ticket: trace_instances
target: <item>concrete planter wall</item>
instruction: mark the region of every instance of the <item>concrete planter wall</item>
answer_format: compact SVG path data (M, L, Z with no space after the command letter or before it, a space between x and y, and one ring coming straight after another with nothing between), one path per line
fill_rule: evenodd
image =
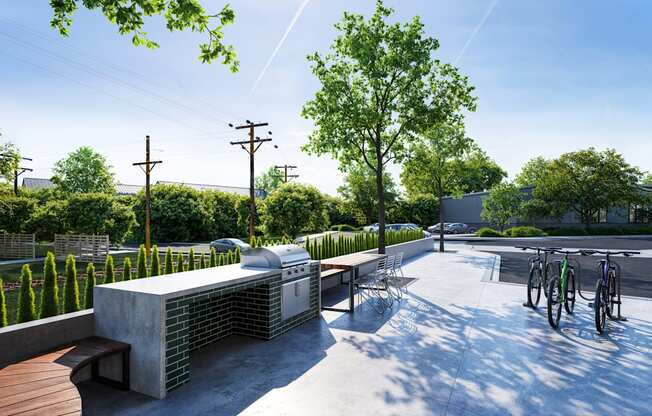
M12 363L28 358L34 355L48 352L62 345L94 335L94 315L93 308L73 313L64 314L20 324L13 325L0 329L0 368Z

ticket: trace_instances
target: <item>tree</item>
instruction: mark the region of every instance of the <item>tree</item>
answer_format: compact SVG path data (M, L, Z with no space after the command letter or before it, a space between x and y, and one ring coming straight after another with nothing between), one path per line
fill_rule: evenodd
M217 255L216 251L214 247L211 247L210 250L209 267L216 267L217 265Z
M378 218L379 198L375 172L365 164L357 164L349 168L342 186L338 187L338 192L346 202L347 208L353 212L361 212L364 217L364 224L370 224L376 221L373 220ZM389 172L385 172L383 177L385 205L391 205L397 199L398 193L393 178Z
M185 271L184 262L184 258L183 253L179 251L177 255L176 268L175 272L178 273L183 272Z
M444 196L449 195L458 196L463 193L461 180L463 176L464 158L473 147L472 140L465 136L464 127L458 123L454 125L440 125L427 131L418 143L413 144L411 157L405 162L401 176L402 182L410 195L421 194L435 195L438 199L439 213L439 223L444 224L445 214L442 202ZM444 227L440 227L439 246L439 251L444 252Z
M551 162L549 167L536 185L533 194L535 198L541 201L547 208L549 216L558 218L570 211L576 213L581 222L588 228L591 223L598 222L600 212L606 212L610 209L642 202L642 193L639 185L642 175L639 169L628 164L623 157L614 150L610 149L600 152L593 148L566 153Z
M173 255L170 247L167 247L166 251L165 260L164 259L165 265L164 271L165 275L174 273L173 262Z
M346 224L354 226L358 226L362 224L362 220L361 215L355 215L360 212L359 209L354 212L346 201L342 198L324 194L329 222L330 225Z
M523 188L528 187L533 187L537 185L545 175L551 164L551 161L540 156L532 159L525 163L521 169L520 173L516 177L514 183L518 186Z
M147 256L145 248L142 243L139 248L137 259L137 278L139 279L148 277L147 264Z
M8 318L7 311L6 300L4 292L3 280L0 277L0 328L8 326Z
M313 186L295 183L287 183L266 197L262 211L261 220L267 233L273 235L287 235L294 238L303 230L313 231L322 230L328 226L328 221L324 198L320 192Z
M507 173L480 148L474 144L471 150L464 156L459 187L463 193L469 193L485 191L500 183L507 177Z
M188 265L187 269L188 271L192 271L195 270L195 258L194 249L192 248L190 248L188 255Z
M643 178L641 182L644 185L648 185L648 186L652 185L652 173L647 173Z
M21 281L18 298L18 303L16 323L22 323L31 321L36 319L35 298L35 294L32 285L32 273L28 264L23 264L21 272Z
M40 312L39 317L40 319L58 315L59 313L59 302L57 274L55 257L52 252L48 252L44 264L44 270L43 274L44 278L41 290Z
M125 257L124 261L123 262L123 276L122 281L127 281L132 279L132 265L131 261L129 257Z
M157 245L154 245L152 248L150 266L150 272L149 276L158 276L161 274L160 259L160 258Z
M452 65L443 63L433 56L439 46L438 40L425 36L423 24L418 16L407 23L390 24L386 22L393 10L384 6L382 0L377 0L375 14L368 20L357 14L345 13L342 20L334 26L340 33L332 45L330 54L323 56L316 52L308 57L312 64L312 72L322 84L314 98L305 104L301 115L314 121L315 128L303 150L317 155L330 154L341 162L344 169L353 163L364 163L375 172L378 198L379 253L385 253L385 166L392 161L399 162L406 156L406 151L416 134L428 127L447 122L458 117L461 109L475 110L475 99L471 95L473 89Z
M490 223L497 225L502 232L511 219L517 216L520 212L523 196L519 187L511 183L504 182L493 187L489 192L487 196L482 202L481 218Z
M115 283L114 262L112 255L108 255L105 262L104 280L103 284L108 284Z
M22 196L9 195L0 197L0 230L10 233L22 233L28 231L30 227L29 224L31 218L37 209L36 203L33 199Z
M87 309L93 308L93 290L96 284L95 268L93 263L88 263L86 270L86 278L84 300L84 308ZM125 258L125 262L129 258ZM122 280L130 280L124 278Z
M0 143L0 177L4 177L8 181L13 181L16 169L18 169L21 158L20 153L16 146L10 142Z
M282 175L280 171L274 167L276 166L271 166L264 172L260 175L255 178L255 188L265 191L268 195L278 188L284 183Z
M67 206L65 220L68 231L83 234L108 234L112 243L121 244L132 229L136 224L135 214L132 208L120 201L121 197L99 193L72 194L67 200Z
M76 193L89 193L93 192L102 193L115 193L115 188L114 175L104 156L94 151L91 147L83 146L73 152L69 153L67 157L56 162L53 171L54 175L52 180L60 191L71 194Z
M431 194L412 195L407 199L399 199L388 207L388 217L390 222L397 223L414 223L423 226L428 226L433 224L439 219L439 205L437 197Z
M50 23L61 35L67 37L72 23L72 16L77 9L79 2L84 7L90 10L99 9L109 22L117 25L120 35L131 35L132 43L136 46L145 46L149 48L159 48L158 44L149 38L144 29L144 23L147 17L156 15L164 17L167 29L171 31L191 30L192 32L207 33L209 42L199 44L200 54L199 58L204 64L221 59L223 64L229 67L232 72L237 72L239 64L233 46L223 44L223 28L234 22L235 14L228 4L223 7L221 11L213 14L208 14L198 0L170 1L146 0L136 0L129 2L109 0L86 0L82 1L74 0L54 0L50 2L54 15Z
M199 267L201 269L205 269L206 267L206 262L205 255L203 252L200 254Z

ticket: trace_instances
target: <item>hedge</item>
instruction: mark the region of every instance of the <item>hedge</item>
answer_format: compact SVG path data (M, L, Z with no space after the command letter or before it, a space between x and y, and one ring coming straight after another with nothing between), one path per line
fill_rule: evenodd
M378 247L378 233L366 233L359 233L353 236L341 236L334 238L331 234L327 234L318 240L311 240L307 237L303 245L309 253L311 258L315 260L320 260L373 249ZM386 231L386 246L392 245L423 238L423 231L418 228L413 230L391 231Z
M513 227L505 230L504 234L509 237L540 237L548 235L544 231L538 228L530 226L519 226Z
M476 236L481 237L503 237L507 236L505 234L501 232L488 227L482 227L476 232Z

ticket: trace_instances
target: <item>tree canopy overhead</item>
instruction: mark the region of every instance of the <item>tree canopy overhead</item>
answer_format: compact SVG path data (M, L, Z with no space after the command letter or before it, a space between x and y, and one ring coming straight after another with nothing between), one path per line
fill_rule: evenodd
M384 253L384 233L385 213L383 172L389 162L403 160L411 143L418 133L430 127L460 119L462 109L475 110L475 101L467 77L460 75L456 67L433 58L440 42L425 35L424 26L418 16L406 23L387 23L393 10L384 6L382 0L377 0L375 14L367 20L361 15L345 12L341 21L335 25L339 33L328 54L314 53L308 57L313 72L322 85L313 98L305 104L301 115L313 120L315 128L303 150L316 155L329 154L339 160L344 171L355 162L364 163L375 172L379 201L379 252Z
M49 0L54 14L50 23L62 36L69 36L73 15L80 6L90 10L100 10L110 23L117 25L120 35L131 35L133 44L137 46L145 46L149 48L159 48L158 44L150 38L144 28L146 18L152 16L162 16L165 20L166 26L169 31L190 30L194 32L204 33L208 35L208 41L199 45L200 53L199 59L206 64L221 58L223 64L228 66L232 72L237 72L239 64L233 46L224 44L224 27L235 22L235 13L228 4L215 14L208 14L197 0Z
M104 193L111 193L115 192L115 186L114 175L104 156L94 151L91 147L83 146L69 154L66 158L62 159L55 163L52 180L59 190L68 193L89 193L93 192Z

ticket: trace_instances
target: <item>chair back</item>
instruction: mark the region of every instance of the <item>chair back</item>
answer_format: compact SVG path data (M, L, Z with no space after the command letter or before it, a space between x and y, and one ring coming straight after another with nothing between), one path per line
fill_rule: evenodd
M399 252L395 257L394 263L393 265L394 269L400 269L402 265L403 256L404 254L403 252Z
M377 261L376 273L377 272L384 272L386 268L387 258L382 258Z
M386 259L386 264L385 269L386 271L390 271L394 269L395 265L395 256L388 256Z

